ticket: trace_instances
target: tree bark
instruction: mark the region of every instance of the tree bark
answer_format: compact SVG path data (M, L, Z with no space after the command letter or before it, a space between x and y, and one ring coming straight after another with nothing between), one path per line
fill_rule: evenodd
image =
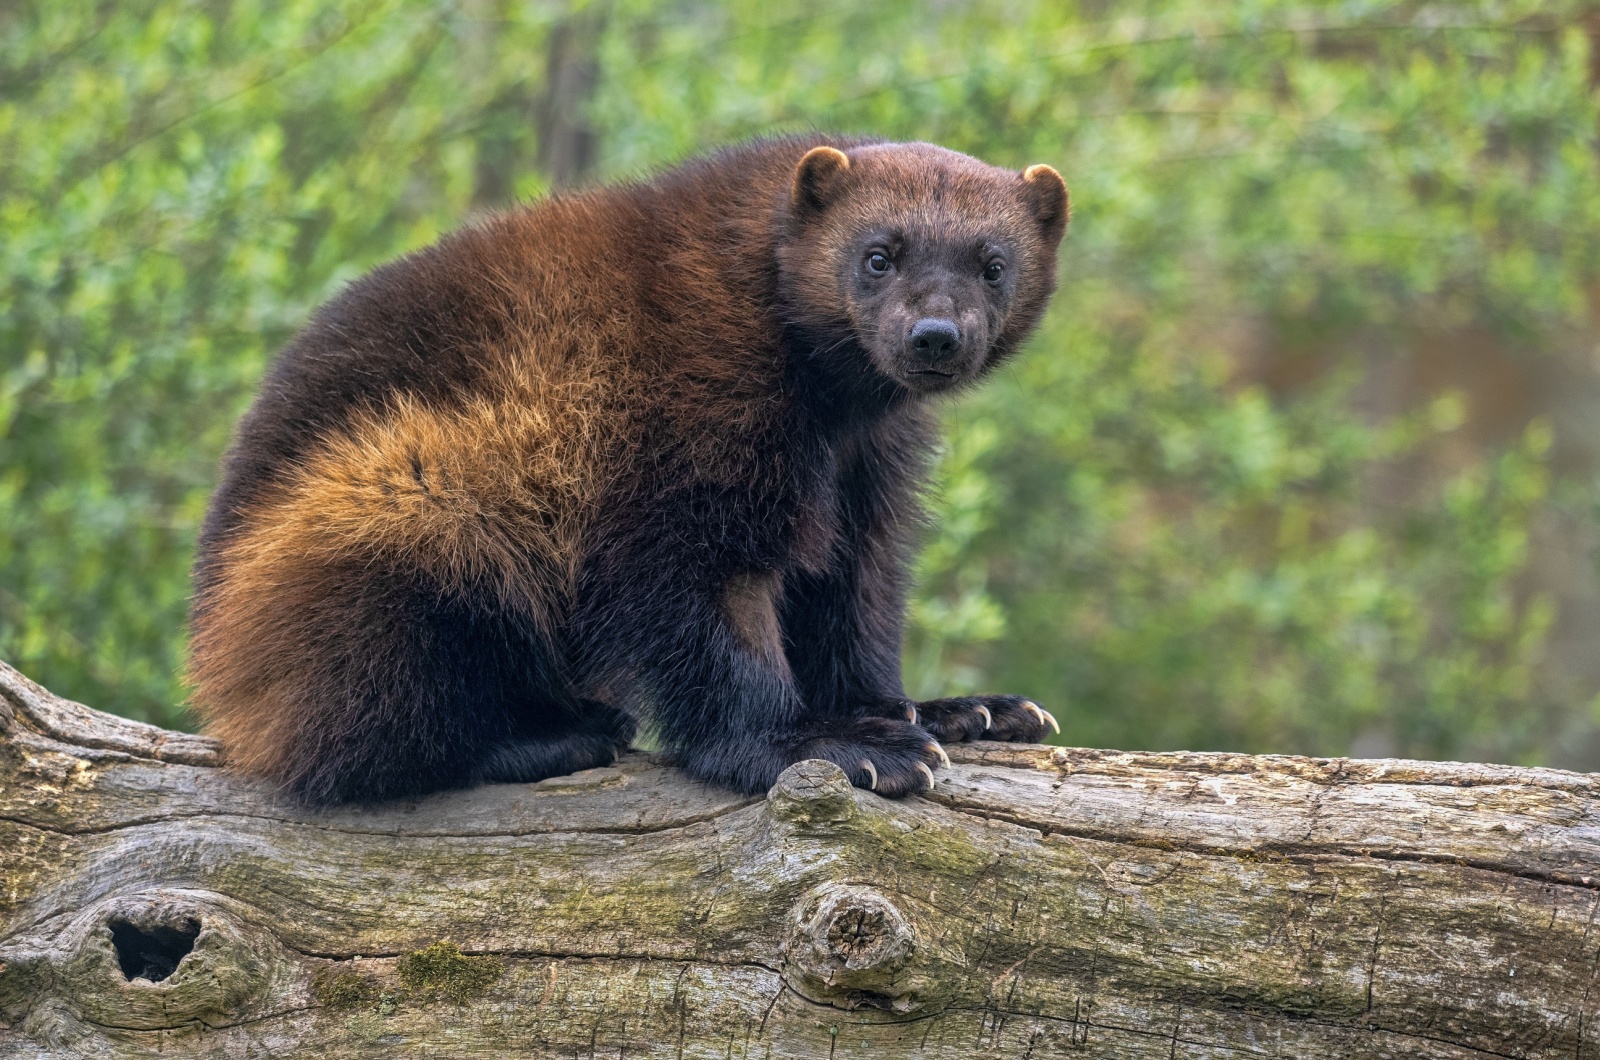
M0 663L0 1055L8 1057L949 1057L1600 1057L1595 979L1600 963L1600 796L1594 776L1501 766L1184 753L1140 754L984 743L955 747L932 795L894 802L851 788L833 765L801 762L761 799L705 788L651 755L535 785L500 785L375 808L312 813L281 804L259 785L226 774L214 742L112 717L57 698Z

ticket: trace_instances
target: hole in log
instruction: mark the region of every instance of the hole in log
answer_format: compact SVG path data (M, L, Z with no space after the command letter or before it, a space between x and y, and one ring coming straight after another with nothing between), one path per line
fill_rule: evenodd
M153 983L169 978L186 954L190 953L201 927L199 920L189 918L173 925L159 925L146 929L120 918L109 921L113 944L122 973L128 981L141 977Z

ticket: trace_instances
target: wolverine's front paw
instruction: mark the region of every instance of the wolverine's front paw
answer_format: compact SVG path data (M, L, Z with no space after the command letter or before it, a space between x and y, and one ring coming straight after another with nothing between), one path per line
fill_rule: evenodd
M856 786L870 789L888 797L898 797L931 789L935 785L934 768L948 764L948 757L930 732L922 726L898 719L869 717L860 719L834 732L808 739L796 748L793 760L824 759L840 765Z
M1031 701L1019 696L1003 695L980 695L926 701L916 704L922 725L942 741L955 742L977 739L1020 742L1040 742L1049 730L1060 733L1060 727L1052 715Z

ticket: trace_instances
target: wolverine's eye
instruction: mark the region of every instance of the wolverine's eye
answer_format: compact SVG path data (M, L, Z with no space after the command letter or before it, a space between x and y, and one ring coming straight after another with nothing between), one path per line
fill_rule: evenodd
M986 281L992 284L997 284L1003 275L1004 271L1004 264L999 261L992 261L987 266L984 271L983 275Z
M865 268L872 276L883 276L888 274L892 267L890 259L883 252L876 251L869 253L865 261Z

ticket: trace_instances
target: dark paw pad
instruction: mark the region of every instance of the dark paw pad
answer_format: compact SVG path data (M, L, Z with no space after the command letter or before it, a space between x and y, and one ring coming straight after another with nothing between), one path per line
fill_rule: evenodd
M934 770L948 763L948 758L931 733L921 726L898 718L867 717L849 724L836 731L810 738L794 749L793 760L824 759L838 764L850 777L853 784L892 798L929 790L934 786Z
M981 695L925 701L918 704L922 725L944 742L955 742L978 739L1019 742L1040 742L1049 731L1060 732L1059 726L1048 712L1024 697L1007 695Z

